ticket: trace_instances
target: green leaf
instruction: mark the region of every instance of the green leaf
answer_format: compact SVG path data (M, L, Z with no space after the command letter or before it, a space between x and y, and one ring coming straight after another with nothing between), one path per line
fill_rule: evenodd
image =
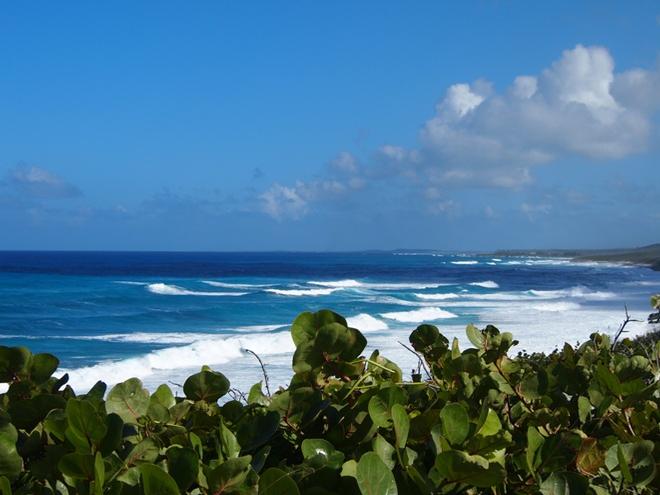
M592 406L588 398L584 396L578 396L578 412L579 418L581 423L585 423L591 411Z
M25 370L30 360L31 354L29 350L23 347L12 347L0 346L0 383L10 383L20 374Z
M184 384L184 392L187 398L196 401L216 402L221 397L227 393L230 387L230 381L221 373L204 369L202 371L189 377Z
M270 402L269 398L262 392L262 381L254 384L250 389L248 396L248 404L253 404L268 405Z
M632 483L632 475L628 466L627 461L625 458L621 444L617 444L617 458L619 463L619 467L624 479L628 483Z
M221 421L219 428L219 433L220 445L222 453L225 459L238 457L240 452L241 448L235 436L230 429L225 426L224 422Z
M477 349L482 349L483 347L484 340L482 332L473 324L469 324L466 329L466 333L469 340Z
M527 441L526 458L528 469L531 474L535 473L536 469L542 462L540 454L541 453L541 449L546 439L540 434L536 428L529 426L527 432Z
M498 414L492 409L488 408L487 414L483 424L481 426L477 432L477 434L486 437L498 434L502 429L502 425L499 418Z
M356 479L362 495L397 495L398 493L396 482L392 473L375 452L366 452L360 459L357 465L356 474Z
M452 445L460 445L467 439L470 429L470 423L468 414L464 406L458 403L448 403L441 409L440 416L442 422L443 434L449 441Z
M328 324L337 323L345 327L347 326L346 320L340 315L329 310L321 310L315 313L305 312L300 314L294 321L291 327L291 333L294 343L297 347L303 343L311 341L315 339L318 329Z
M138 419L146 414L149 406L149 392L142 386L142 382L136 378L132 378L124 382L115 385L109 393L105 405L108 413L114 413L120 416L125 423L136 424Z
M94 462L94 479L95 495L103 495L103 487L105 480L105 467L103 458L100 452L97 451L95 455Z
M369 400L368 407L368 412L374 424L379 427L386 428L391 425L391 417L388 406L382 398L378 396L374 396Z
M440 475L440 476L448 481L458 483L466 483L478 487L489 487L499 485L504 480L505 472L501 465L494 463L490 463L484 458L480 456L473 456L461 451L451 450L439 454L436 458L434 468Z
M94 479L95 475L95 457L90 454L83 454L75 452L63 456L58 463L58 467L61 472L68 477L76 479L84 479L90 481Z
M391 412L397 443L397 447L401 449L405 447L407 441L410 428L410 419L404 407L399 404L394 404L392 407Z
M48 380L56 370L59 364L59 359L54 356L54 355L46 353L40 353L32 356L30 363L30 377L35 384L42 384Z
M91 403L85 400L69 399L67 403L65 411L68 422L68 427L64 434L78 450L88 450L91 445L98 446L106 434L107 430L105 419L96 409Z
M221 493L228 492L241 485L247 476L251 468L250 464L251 456L244 456L239 458L229 459L208 473L207 478L211 493Z
M244 452L251 451L258 448L268 442L277 431L280 421L280 415L275 411L264 411L257 415L253 415L247 416L241 421L236 430L236 439Z
M589 483L588 479L575 472L567 472L553 472L540 486L540 490L543 495L581 495L586 493L589 487Z
M327 466L333 469L338 469L341 467L344 460L344 454L336 449L331 443L323 439L306 439L302 441L301 450L304 458L313 461L312 463L319 466Z
M5 476L10 479L14 479L21 473L23 466L23 461L21 457L17 452L16 443L18 437L18 433L15 427L10 423L10 419L6 412L0 410L0 476Z
M184 492L189 488L192 483L196 481L199 469L199 459L196 453L193 449L186 447L173 446L167 450L166 456L167 460L168 472L176 482L179 488Z
M260 476L259 480L258 495L299 495L300 493L296 484L288 474L282 470L277 468L269 468Z
M7 477L4 476L0 476L0 495L12 495L12 491L10 482Z
M396 464L392 457L395 453L395 448L388 442L378 433L374 438L372 442L372 449L381 459L390 470L394 468L395 464Z
M173 478L159 467L152 464L142 464L139 468L142 480L145 495L179 495L180 493L177 484Z
M146 438L133 447L129 454L126 458L125 461L128 466L131 466L142 463L153 463L158 458L159 452L159 448L151 438Z

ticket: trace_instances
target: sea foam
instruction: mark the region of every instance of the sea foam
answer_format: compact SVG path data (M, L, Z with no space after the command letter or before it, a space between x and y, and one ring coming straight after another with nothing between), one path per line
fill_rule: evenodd
M364 332L386 330L389 328L386 323L366 313L362 313L355 316L347 318L347 322L350 327L355 328L359 330Z
M188 345L166 348L154 351L142 356L115 361L105 361L95 365L75 369L61 370L61 373L68 373L70 377L70 383L78 390L83 390L92 386L98 380L106 380L110 379L112 383L117 383L136 376L142 378L147 377L160 370L171 370L193 368L198 368L203 364L212 366L225 363L243 356L243 349L247 348L262 356L266 356L293 352L294 346L288 331L274 334L264 334L247 337L236 337L205 339L196 341Z
M444 319L457 317L457 315L455 314L436 307L426 307L419 309L410 311L381 313L381 316L385 318L407 323L419 323L427 321L432 321L440 319Z

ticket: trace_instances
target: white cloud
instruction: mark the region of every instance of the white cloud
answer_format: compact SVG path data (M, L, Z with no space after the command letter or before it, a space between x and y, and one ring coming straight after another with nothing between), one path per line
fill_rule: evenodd
M19 193L31 197L41 199L59 199L77 197L82 195L81 191L74 185L68 182L56 175L42 168L35 166L20 165L7 172L4 183L14 189Z
M650 132L649 112L660 104L660 87L658 73L641 69L615 74L613 58L605 48L578 45L574 49L565 51L560 59L536 76L525 75L516 77L510 87L500 94L493 92L488 83L481 81L471 84L456 84L450 87L437 107L436 115L425 124L421 132L421 149L430 177L439 183L464 183L502 187L518 187L531 181L530 167L550 162L562 156L581 156L598 159L618 159L646 149Z
M612 56L605 47L577 45L536 75L525 74L514 77L511 84L499 92L486 80L451 85L435 108L435 115L424 123L419 134L419 145L413 149L389 143L379 148L371 164L362 164L349 152L341 152L322 172L322 179L304 182L288 187L275 184L261 196L263 211L276 218L299 218L309 210L312 203L339 197L374 183L399 180L408 182L416 192L423 192L429 210L439 214L456 211L458 206L446 198L447 189L461 187L491 187L507 189L520 189L533 183L535 168L563 158L581 157L593 160L614 160L645 151L648 146L654 114L660 107L660 67L650 70L638 68L617 73ZM530 220L551 212L548 204L523 204L520 209ZM485 210L485 216L494 217L494 210Z
M275 183L269 189L260 195L262 210L275 219L280 220L287 218L299 219L307 213L308 203L298 190L298 186L291 188Z
M353 173L357 172L358 168L357 161L354 156L350 152L342 152L333 160L330 163L331 168L339 172L344 173Z
M551 214L550 213L552 209L552 205L546 204L536 204L522 203L520 209L527 217L530 221L534 222L538 216Z

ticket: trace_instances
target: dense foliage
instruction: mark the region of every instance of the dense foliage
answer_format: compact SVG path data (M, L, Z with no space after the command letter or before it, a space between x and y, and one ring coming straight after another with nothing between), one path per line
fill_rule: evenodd
M299 315L290 329L296 348L293 358L294 375L288 388L267 396L258 382L243 400L226 400L230 385L225 376L206 367L185 381L182 397L176 397L165 384L150 394L137 378L118 384L108 392L101 381L85 394L77 395L67 383L67 376L54 378L59 361L50 354L32 354L25 348L0 347L0 381L10 384L7 392L0 395L0 494L144 494L149 495L246 493L268 495L323 494L535 493L562 494L653 493L660 487L656 477L659 456L660 344L638 346L626 339L612 347L609 337L596 334L577 348L568 345L549 355L507 355L517 342L491 325L482 330L469 326L466 334L474 347L461 351L455 338L452 343L432 325L420 325L408 338L421 363L408 382L399 367L375 351L367 358L361 356L367 340L340 315L327 310Z

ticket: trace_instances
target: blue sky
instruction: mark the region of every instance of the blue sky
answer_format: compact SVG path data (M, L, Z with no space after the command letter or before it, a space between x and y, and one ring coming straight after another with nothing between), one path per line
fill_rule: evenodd
M88 2L13 2L0 11L0 249L315 250L418 248L477 250L520 247L603 247L641 245L660 241L659 143L660 77L660 9L656 2L454 2L376 2L114 2L101 5Z

